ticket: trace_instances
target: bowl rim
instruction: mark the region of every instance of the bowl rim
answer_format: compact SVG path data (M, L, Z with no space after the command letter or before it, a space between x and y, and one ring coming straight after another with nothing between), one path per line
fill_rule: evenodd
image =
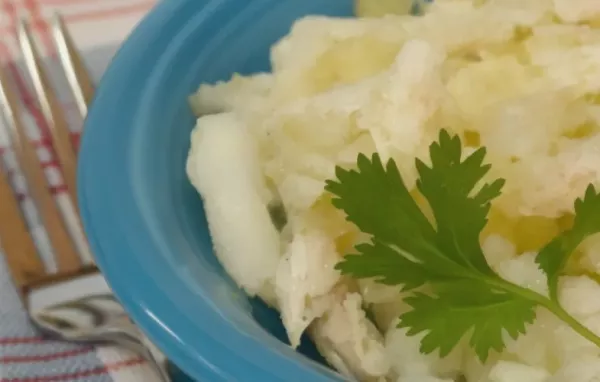
M152 42L165 31L160 29L174 19L185 18L174 32L174 40L190 20L189 9L195 7L207 17L220 6L234 0L171 0L160 2L148 13L118 50L102 79L87 117L81 143L77 183L82 224L97 263L112 289L133 320L143 331L176 365L193 378L208 378L212 381L253 380L264 382L290 380L323 382L344 381L341 376L324 368L312 368L300 357L293 356L293 349L288 352L267 346L261 341L238 330L233 323L223 318L208 299L194 301L195 310L202 312L203 324L184 316L172 317L179 308L170 298L187 292L183 282L163 264L141 265L135 254L143 251L145 257L158 249L142 243L152 235L140 227L144 225L135 201L130 182L134 175L131 166L123 165L128 156L111 143L115 128L129 128L127 124L144 123L144 119L136 116L142 92L151 92L142 98L151 97L153 76L144 77L143 70L138 70L142 58L152 55ZM251 374L239 367L231 367L236 364L250 366ZM232 351L237 348L251 350L250 355ZM126 147L127 135L125 131L123 142L118 142L118 147ZM160 287L154 276L162 272ZM114 150L107 160L107 146ZM132 253L127 256L110 256L116 254ZM195 341L194 347L188 342L192 337ZM164 52L155 52L155 59ZM214 333L219 333L219 341L215 339Z

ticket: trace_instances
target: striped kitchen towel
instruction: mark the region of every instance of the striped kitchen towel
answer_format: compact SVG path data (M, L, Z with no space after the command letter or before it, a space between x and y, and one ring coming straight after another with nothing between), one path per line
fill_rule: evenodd
M155 0L0 0L0 62L8 68L12 78L12 86L19 91L22 106L25 111L24 118L60 207L71 210L57 163L53 157L48 130L31 89L28 78L21 69L15 36L15 23L23 16L31 21L38 44L45 50L50 70L58 84L65 109L69 114L74 136L78 137L81 121L76 116L73 100L69 98L67 87L63 86L50 39L47 19L58 10L64 17L77 45L83 53L95 77L99 78L118 46L144 14L154 5ZM26 314L18 298L0 252L0 382L57 382L61 381L94 382L150 382L158 381L153 371L137 355L112 347L90 347L45 340L29 325ZM27 194L26 184L15 165L15 160L4 134L4 126L0 126L0 155L21 200L26 217L35 236L39 249L47 264L52 264L52 256L44 230L41 226L33 204Z

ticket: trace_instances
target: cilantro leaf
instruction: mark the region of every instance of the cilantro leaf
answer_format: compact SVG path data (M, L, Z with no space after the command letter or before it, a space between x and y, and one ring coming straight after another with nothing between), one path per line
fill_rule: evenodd
M374 236L379 243L389 246L400 256L415 256L419 261L406 260L421 264L433 274L446 275L464 275L465 269L449 258L435 245L436 237L435 229L420 209L403 182L395 162L391 161L384 167L379 156L375 153L371 160L361 154L358 158L356 170L346 170L340 167L336 168L337 180L328 180L325 189L334 195L332 202L334 206L346 212L348 220L352 222L363 232ZM346 267L346 272L351 272L356 267ZM423 282L430 277L423 275Z
M503 332L515 338L524 333L528 324L534 322L536 307L544 307L582 336L600 347L600 337L584 326L562 308L556 298L557 281L570 255L585 237L600 231L600 196L591 185L583 198L575 202L576 215L573 228L550 242L538 255L537 262L548 275L552 299L503 279L495 273L487 263L479 242L480 235L486 224L491 201L500 194L504 179L481 184L491 166L483 164L486 151L482 147L464 159L460 139L441 130L439 140L430 146L431 166L416 160L418 175L417 188L427 201L434 216L431 223L422 212L406 187L393 160L384 165L376 154L370 159L363 155L359 155L356 170L335 169L337 179L326 182L326 190L333 194L332 204L346 213L347 219L371 237L371 242L356 246L356 253L348 255L335 267L343 273L358 278L370 278L387 285L401 285L405 291L413 292L405 300L412 309L401 316L399 326L408 329L408 335L424 334L421 344L421 352L428 353L438 350L442 356L447 355L465 336L480 360L485 361L492 350L501 351L504 347ZM425 285L429 295L415 289Z
M422 349L428 353L438 348L444 353L456 346L461 338L471 333L470 342L482 360L486 359L490 350L502 347L502 330L517 334L523 332L525 323L530 322L537 302L525 301L514 289L499 291L497 287L509 284L492 271L486 261L479 243L479 236L486 223L491 200L499 195L504 182L500 180L476 188L491 167L483 164L485 149L479 149L463 160L460 139L442 130L438 141L430 146L431 167L418 159L416 164L419 175L417 187L427 200L433 212L435 224L429 221L414 200L405 185L394 162L390 160L385 167L377 154L370 160L364 155L359 156L356 170L336 169L337 180L327 182L326 189L334 195L332 202L336 207L345 211L348 219L364 232L372 235L372 243L356 246L357 254L348 255L336 268L356 278L372 278L386 284L400 284L406 290L412 290L425 284L431 286L433 296L418 294L408 300L413 309L401 317L402 325L410 328L409 333L428 332ZM501 305L514 320L507 323L500 319L496 310ZM451 336L443 328L444 322L456 330Z
M400 254L393 248L380 242L375 241L371 243L360 244L356 248L359 254L355 254L347 255L344 261L340 263L337 267L342 273L350 275L356 278L372 278L377 282L388 285L402 285L404 290L409 290L417 288L428 282L431 274L420 264L409 260ZM391 268L395 272L388 272Z
M358 157L356 170L346 170L340 167L335 168L337 180L327 180L325 189L336 196L332 201L334 206L345 211L348 215L348 219L358 226L363 232L371 234L386 242L392 242L398 240L398 236L405 237L412 237L416 235L418 239L431 240L435 234L433 227L423 214L405 186L395 163L391 161L384 167L378 154L374 154L371 160L361 153ZM386 217L394 220L385 220Z
M486 152L485 148L480 148L463 161L461 142L458 136L451 137L446 130L441 130L439 142L435 142L430 146L431 168L417 158L416 164L419 175L417 186L432 208L437 225L437 238L439 247L444 248L446 255L471 270L488 275L494 275L486 261L479 243L479 236L486 224L491 200L499 195L504 184L504 180L499 179L489 184L485 184L476 192L472 192L477 185L490 169L490 165L482 165Z
M540 267L548 275L548 283L551 297L554 301L558 301L558 281L570 257L583 240L592 235L600 232L600 195L595 189L593 185L589 185L586 191L583 199L579 198L575 201L574 207L575 211L575 217L573 225L571 229L559 235L544 247L537 256L536 261Z
M515 294L491 289L484 283L469 280L451 283L442 288L437 288L435 297L418 292L404 301L413 309L402 316L399 327L408 329L408 335L415 335L425 331L426 333L421 342L421 351L427 354L439 349L441 358L447 356L466 333L471 332L469 343L481 360L485 360L491 350L502 351L504 347L503 332L507 333L514 339L526 332L526 324L532 323L535 319L535 309L536 303Z

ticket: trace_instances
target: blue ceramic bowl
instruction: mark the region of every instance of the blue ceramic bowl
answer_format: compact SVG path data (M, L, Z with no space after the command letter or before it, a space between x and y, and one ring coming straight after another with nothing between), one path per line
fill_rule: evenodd
M308 357L294 351L284 343L285 336L278 315L257 301L251 301L235 286L214 257L201 200L186 178L184 170L191 130L195 122L186 100L200 83L228 79L233 72L249 73L269 70L269 50L271 45L288 32L295 19L308 14L348 16L352 13L352 0L163 0L136 29L120 50L102 81L86 123L80 157L79 178L79 197L85 229L99 265L117 295L133 318L170 359L197 381L321 382L342 381L340 376L309 357L319 358L308 342L302 349Z

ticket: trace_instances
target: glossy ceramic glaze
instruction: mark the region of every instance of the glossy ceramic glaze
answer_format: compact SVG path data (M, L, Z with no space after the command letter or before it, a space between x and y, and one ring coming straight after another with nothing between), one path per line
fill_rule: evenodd
M342 380L336 373L289 348L281 339L285 337L278 316L257 301L249 301L225 274L213 254L201 200L186 178L184 168L189 145L189 135L195 121L185 98L201 83L225 79L235 72L249 73L269 69L269 47L287 32L295 19L311 13L345 16L351 15L351 0L166 0L161 2L137 28L121 49L103 79L86 123L80 156L79 179L79 197L85 229L98 263L116 294L134 319L169 358L194 379L204 382L229 381L297 381L328 382ZM305 344L303 352L318 359L310 344Z

